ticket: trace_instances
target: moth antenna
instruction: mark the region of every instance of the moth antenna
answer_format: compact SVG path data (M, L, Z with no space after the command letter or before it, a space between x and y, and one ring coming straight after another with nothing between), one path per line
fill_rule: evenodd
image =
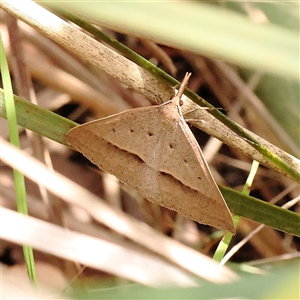
M176 96L177 98L181 99L181 98L188 83L189 79L191 75L192 74L187 72L181 84L178 92Z

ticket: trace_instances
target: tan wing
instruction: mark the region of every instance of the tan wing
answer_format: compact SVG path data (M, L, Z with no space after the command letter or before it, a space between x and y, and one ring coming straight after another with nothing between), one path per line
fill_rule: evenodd
M142 160L147 163L152 159L153 155L155 155L154 150L156 144L158 143L162 133L160 125L164 116L160 106L152 106L154 107L139 108L130 110L98 120L87 123L80 126L93 133L95 135L104 139L115 146L138 156Z
M216 190L216 184L212 176L206 161L200 148L199 145L189 127L183 119L182 119L178 113L178 118L176 119L176 123L172 121L168 126L170 128L172 123L172 130L168 130L168 134L165 134L160 144L160 151L159 155L160 159L159 163L161 171L171 175L184 184L195 190L209 191L211 187L212 192ZM166 107L169 111L173 107Z
M172 118L166 117L162 125L166 130L162 132L162 138L156 149L158 159L155 163L159 165L159 171L170 175L180 182L185 186L197 191L198 194L194 200L189 197L189 201L177 199L182 203L181 209L187 211L181 213L186 215L190 213L189 211L193 206L192 218L196 218L197 213L199 218L206 219L206 217L200 215L204 213L211 217L219 218L218 222L230 224L231 229L234 228L232 217L227 205L214 180L199 145L189 127L183 119L174 103L171 102L162 107L166 116L172 115ZM190 207L183 208L190 201ZM191 191L190 196L193 192Z

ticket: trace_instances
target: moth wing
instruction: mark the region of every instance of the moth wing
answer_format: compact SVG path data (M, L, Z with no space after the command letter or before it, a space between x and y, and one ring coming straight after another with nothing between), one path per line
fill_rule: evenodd
M195 214L201 214L205 213L209 216L216 216L220 222L226 223L232 232L234 227L232 217L226 203L215 182L205 159L199 145L189 127L179 113L178 108L171 103L163 107L165 115L172 115L171 123L164 126L169 129L167 135L163 131L164 137L160 142L158 147L156 146L157 159L155 163L159 166L158 168L161 173L167 174L173 177L184 185L198 192L198 196L193 205L194 209L196 209ZM166 117L164 120L168 121L170 118ZM199 216L200 219L206 217ZM195 205L198 201L199 206Z
M131 153L139 157L143 161L147 163L151 160L154 154L153 150L159 141L161 134L160 124L163 117L159 106L151 106L153 107L140 108L134 109L117 114L81 125L81 128L87 130L96 136L105 140L115 146L121 149ZM76 130L77 127L73 129L71 130Z

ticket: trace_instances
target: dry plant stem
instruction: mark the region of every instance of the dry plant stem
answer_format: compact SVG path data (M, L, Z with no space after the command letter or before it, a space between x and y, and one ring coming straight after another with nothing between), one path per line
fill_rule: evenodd
M102 85L98 78L90 71L75 58L51 40L47 38L26 24L22 22L19 26L22 31L22 38L35 47L41 53L42 53L60 66L64 70L68 73L73 75L77 78L86 83L98 91L102 91Z
M286 253L287 251L282 242L282 237L279 232L269 227L264 226L263 230L262 230L252 238L250 242L253 248L259 253L260 253L261 257L270 257L280 255ZM239 225L240 230L242 236L246 236L252 233L256 228L260 226L258 223L245 219L241 218Z
M247 263L247 265L252 266L257 266L273 263L273 262L277 263L281 261L290 260L294 258L300 258L300 253L298 252L293 252L295 253L290 253L282 255L275 257L270 258L262 259L255 260Z
M9 226L0 229L1 236L6 240L16 243L21 243L28 244L41 251L69 260L74 260L86 266L101 270L120 277L129 279L142 284L155 287L172 286L177 285L185 287L197 286L195 279L191 274L156 256L143 253L138 250L130 248L100 239L96 239L92 237L75 232L69 231L54 225L31 217L25 216L4 208L0 208L0 218ZM19 224L20 229L13 225ZM144 272L147 268L147 273Z
M217 74L215 74L211 71L211 67L208 63L208 59L192 53L185 53L184 51L180 51L181 55L185 57L189 62L189 63L193 65L195 70L197 70L199 73L197 80L202 80L212 91L219 100L223 108L227 109L227 105L228 99L232 98L233 93L235 92L232 87L227 84L226 80L221 80Z
M112 232L104 228L95 225L90 223L82 222L79 221L67 210L63 212L66 226L69 230L74 231L88 235L104 241L109 242L122 247L125 249L131 249L139 251L140 254L145 255L149 254L149 252L131 241L127 241L122 237L116 234L112 234ZM29 213L32 217L45 221L49 221L49 218L46 212L47 208L45 204L40 201L29 196L27 199L28 203ZM2 207L12 210L16 210L16 204L14 203L15 195L12 191L9 186L5 186L3 190L3 200ZM154 256L153 258L155 261L156 259ZM131 262L134 264L134 261Z
M25 1L20 2L16 1L2 1L0 6L8 12L23 21L51 39L98 67L128 86L138 91L156 102L165 98L165 95L168 94L168 100L173 93L171 88L165 84L154 78L147 72L122 56L111 50L64 21L55 15L31 1ZM156 96L153 91L157 91Z
M282 144L282 148L287 149L292 153L298 153L299 151L298 146L294 142L282 128L270 113L259 98L257 96L250 87L245 84L232 68L225 63L220 61L215 60L214 62L220 71L225 74L230 81L239 91L241 95L240 100L246 109L249 105L252 112L251 117L252 115L252 120L257 122L258 117L260 121L264 123L261 125L265 131L265 136L270 136L272 141L275 141L278 145Z
M163 49L154 42L146 39L140 39L141 43L145 46L145 48L149 50L156 59L163 64L170 73L174 78L177 72L177 69L172 60Z
M3 0L0 4L1 7L11 14L25 22L56 42L97 66L129 87L136 90L155 102L162 103L163 99L168 100L173 94L173 90L166 84L160 81L135 64L76 29L48 11L31 1L18 1L12 2ZM273 164L244 140L235 134L230 130L221 122L204 110L198 109L200 107L186 97L182 108L183 113L190 112L188 115L189 122L207 133L221 140L226 144L235 148L266 166L270 167L283 174L289 176L277 166ZM273 152L293 168L298 171L300 170L300 164L299 160L245 129L244 130Z
M94 224L80 221L74 216L70 210L65 210L62 212L66 227L70 230L76 231L91 236L104 240L127 246L132 245L132 242L126 242L123 238L116 234L112 235L110 231L103 228ZM47 213L47 205L42 202L38 199L30 195L29 194L27 198L29 215L35 218L45 221L50 222L49 217ZM3 201L1 206L8 209L16 211L17 210L16 205L14 201L15 197L15 194L7 184L3 189L2 195L3 197Z
M120 111L117 105L111 104L112 101L82 81L73 76L48 63L43 54L37 53L31 53L27 52L27 57L29 64L30 71L33 77L39 80L48 86L49 86L67 93L76 101L82 104L86 107L92 110L97 117L101 117L116 113ZM49 70L51 70L51 76L49 76Z

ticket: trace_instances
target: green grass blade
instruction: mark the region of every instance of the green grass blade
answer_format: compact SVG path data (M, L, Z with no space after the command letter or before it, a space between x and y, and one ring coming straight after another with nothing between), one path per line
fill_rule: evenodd
M16 111L13 92L12 87L8 65L6 58L3 44L2 40L2 36L0 34L0 47L1 71L2 79L4 90L4 95L6 106L6 111L8 122L10 142L17 147L20 148L20 144L17 126L18 126L17 122ZM28 211L26 199L26 195L25 180L23 174L16 170L13 170L14 179L16 192L17 208L19 212L23 214L28 215ZM24 256L29 278L31 282L36 283L36 276L34 259L33 252L33 248L23 245L23 250Z
M44 109L25 100L18 96L14 96L14 100L16 105L17 115L17 120L18 124L41 135L59 143L65 144L64 138L64 134L74 127L78 125L78 124L60 116L48 110ZM5 110L5 106L3 90L0 89L0 113L2 117L7 118L7 115Z
M223 259L226 252L233 237L233 234L229 232L226 232L224 236L218 246L213 257L216 261L221 262L222 258ZM259 164L257 161L253 161L250 172L247 179L242 192L243 195L249 195L250 191L250 187L251 187L255 176L258 170ZM234 218L234 222L235 228L236 228L240 219L239 215L235 215Z
M244 195L241 193L231 189L223 186L219 186L222 193L232 213L236 215L250 219L257 222L294 235L300 236L300 216L299 214L279 207L268 203L258 199L251 196Z

